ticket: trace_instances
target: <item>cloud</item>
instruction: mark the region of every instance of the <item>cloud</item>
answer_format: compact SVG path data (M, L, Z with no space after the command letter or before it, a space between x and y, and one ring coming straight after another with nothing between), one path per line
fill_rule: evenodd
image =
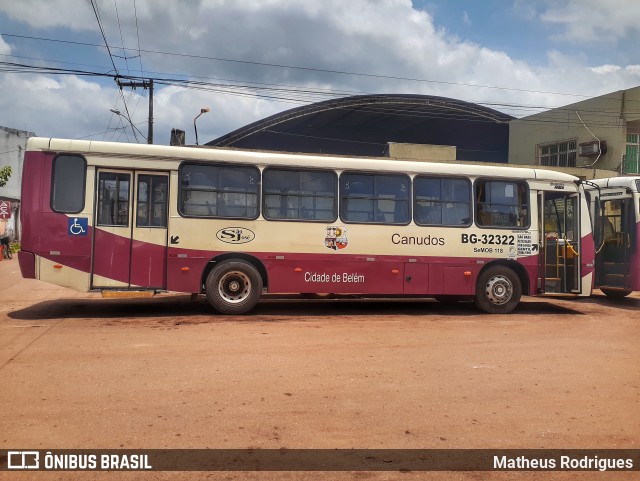
M199 117L197 121L198 135L200 143L205 143L254 121L272 115L291 106L253 97L239 97L227 95L212 96L204 92L198 92L178 87L171 87L163 88L155 99L154 112L160 112L156 118L155 136L164 139L168 143L169 132L173 128L185 130L187 143L195 143L195 136L193 126L194 119L202 107L208 107L212 110Z
M87 133L91 128L104 130L106 123L99 125L101 117L97 116L97 112L107 112L110 107L109 94L113 95L115 91L108 92L97 84L72 76L56 79L41 75L5 74L0 76L0 90L12 94L0 96L0 112L11 112L11 126L44 135L56 134L71 137Z
M96 30L98 29L93 11L90 6L89 2L83 2L81 7L77 5L70 11L70 3L66 0L25 0L17 2L4 2L0 4L0 11L9 17L35 28L66 27L76 30Z
M72 138L89 137L95 140L136 141L128 120L111 113L109 109L116 109L126 116L121 97L116 87L107 87L72 75L54 79L45 75L0 74L0 91L13 93L0 96L0 112L11 112L11 127L35 132L38 136ZM256 120L273 114L290 106L251 97L246 98L224 95L212 97L206 93L175 87L168 87L160 90L154 98L154 138L157 143L168 144L171 128L178 128L186 131L187 142L194 143L193 119L203 106L209 106L212 110L198 119L199 140L203 143ZM143 134L137 133L140 141L144 143L148 128L148 98L145 92L124 92L132 121Z
M602 65L597 67L593 67L591 70L595 73L600 74L607 74L619 72L621 69L621 67L616 65L610 65L606 64L608 65Z
M10 55L11 53L11 46L5 42L1 35L0 36L0 55Z
M523 19L531 21L536 20L538 15L534 6L530 0L514 0L513 5L513 12L519 17Z
M568 95L551 95L545 92L596 95L640 84L639 72L626 65L590 67L585 59L551 51L547 66L532 66L500 51L454 37L436 25L428 11L415 9L410 0L325 0L317 3L306 0L265 0L258 2L232 2L224 0L138 0L134 2L97 1L106 35L115 55L122 55L121 44L133 48L127 55L136 56L139 43L142 57L127 61L113 57L120 71L136 73L142 63L145 75L156 78L184 76L210 83L261 86L268 90L234 87L235 95L229 94L229 87L207 85L203 91L156 83L154 116L157 141L167 143L171 127L186 129L188 142L193 128L193 118L204 105L213 110L198 119L199 139L210 140L246 124L288 108L331 97L320 91L352 93L421 93L489 103L504 111L504 104L557 106L583 99ZM0 108L19 123L44 136L80 137L118 126L122 119L110 116L109 108L124 110L115 85L73 77L51 78L33 75L0 74L0 88L11 93L0 100ZM93 43L103 43L90 3L84 1L70 9L67 0L23 0L15 5L0 5L0 12L48 36L72 40L77 32ZM105 51L98 49L48 44L47 59L68 53L74 62L111 65ZM146 134L146 92L124 90L134 122ZM573 12L576 4L566 0L562 5L549 7L544 14L546 22L559 22L563 14ZM601 13L600 2L584 0L585 4ZM122 137L120 131L107 134L117 140ZM62 29L62 33L50 34L50 28ZM0 40L0 51L9 47ZM27 106L17 99L30 99ZM351 75L347 72L359 72L369 75ZM42 44L30 42L32 49Z
M556 2L541 15L541 20L551 24L560 25L564 30L555 35L557 39L591 44L596 43L612 43L625 39L634 40L636 44L639 38L640 30L640 3L636 0L565 0Z

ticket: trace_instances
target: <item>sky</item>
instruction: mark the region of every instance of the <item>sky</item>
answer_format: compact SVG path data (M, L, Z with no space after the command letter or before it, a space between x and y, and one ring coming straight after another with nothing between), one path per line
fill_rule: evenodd
M154 80L154 143L168 144L171 128L185 129L187 144L195 144L194 119L204 107L211 109L196 119L200 144L278 112L323 100L352 95L385 93L437 95L478 103L518 117L640 85L640 0L623 0L234 0L0 0L0 126L35 132L38 136L146 143L149 90L117 86L114 75L124 82Z

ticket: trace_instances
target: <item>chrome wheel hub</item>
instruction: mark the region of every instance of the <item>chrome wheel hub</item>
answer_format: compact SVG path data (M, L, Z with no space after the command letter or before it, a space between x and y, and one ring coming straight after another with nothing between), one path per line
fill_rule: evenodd
M487 298L490 302L496 305L501 305L507 303L512 298L513 292L513 286L509 279L501 275L497 275L490 278L485 286L485 290Z
M232 303L238 303L243 301L251 294L251 282L248 276L240 271L231 271L224 274L220 280L218 286L218 291L221 297L226 301Z

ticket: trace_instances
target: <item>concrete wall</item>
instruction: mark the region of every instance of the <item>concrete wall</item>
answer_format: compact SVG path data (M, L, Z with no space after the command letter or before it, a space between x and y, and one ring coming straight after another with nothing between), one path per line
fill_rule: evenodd
M0 168L8 165L12 168L12 173L7 184L3 187L0 187L0 198L20 199L23 159L27 139L36 135L33 133L9 128L0 126Z
M626 152L626 132L640 132L640 87L615 92L519 119L510 122L509 148L509 162L517 164L538 164L537 145L576 138L578 144L593 141L596 137L607 142L607 153L601 156L592 167L619 172L622 157ZM593 164L597 157L578 157L575 165L582 167Z
M7 221L0 220L0 235L8 235L13 239L19 239L21 228L19 224L19 201L21 197L21 184L23 168L24 155L27 139L36 135L33 133L0 126L0 168L7 166L11 167L12 173L7 183L4 187L0 187L0 199L9 200L11 203L12 217Z
M413 144L389 143L387 147L388 157L398 159L428 162L468 164L477 165L486 165L506 167L540 168L540 166L532 164L498 163L467 161L463 159L456 159L456 150L455 146L441 146ZM545 169L559 171L573 175L583 180L591 180L599 178L606 178L618 175L617 171L602 169L578 167L574 168L546 167L541 167Z
M401 143L387 143L387 153L388 157L406 160L425 161L423 160L440 161L456 161L456 146L448 146L421 144Z

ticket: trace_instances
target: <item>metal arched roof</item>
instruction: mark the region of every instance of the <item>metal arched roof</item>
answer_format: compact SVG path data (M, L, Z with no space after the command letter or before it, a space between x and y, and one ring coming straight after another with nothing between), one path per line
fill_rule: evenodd
M385 94L355 96L320 102L285 111L245 126L208 143L207 145L291 152L320 153L375 156L383 155L388 143L410 143L457 146L457 159L474 161L507 162L509 122L513 117L480 105L448 98L422 95L396 95Z

